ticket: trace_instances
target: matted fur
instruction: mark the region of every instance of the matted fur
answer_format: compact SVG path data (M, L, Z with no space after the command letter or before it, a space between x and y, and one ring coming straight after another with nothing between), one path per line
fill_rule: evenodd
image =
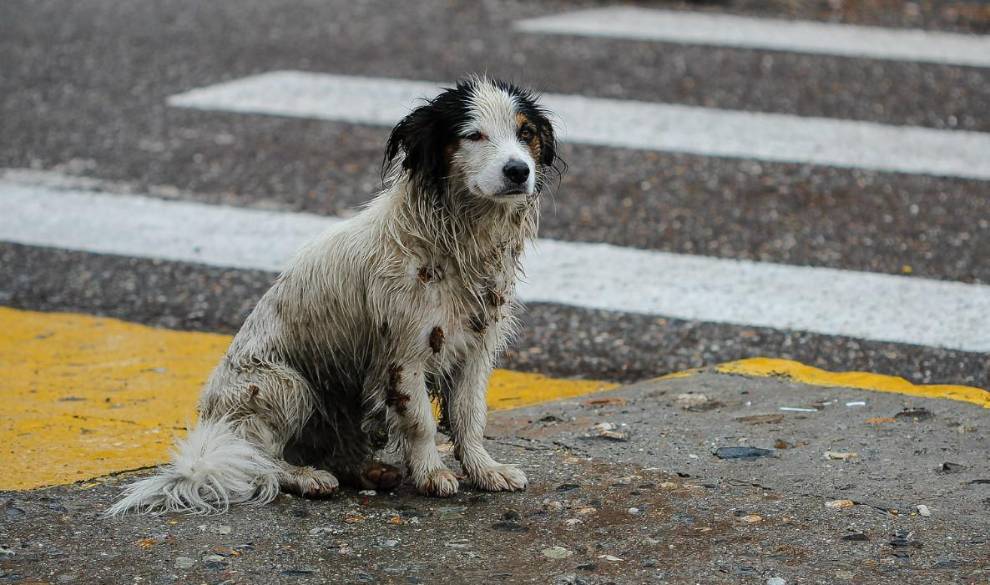
M204 388L199 405L199 426L178 447L173 462L153 477L134 483L109 512L177 510L205 513L225 510L230 503L271 501L275 486L313 496L334 491L338 479L362 483L362 473L386 438L392 452L400 456L414 484L425 494L443 496L457 492L457 481L437 454L430 394L440 399L457 455L469 479L483 490L516 490L527 486L521 470L494 461L483 447L487 382L497 356L516 326L516 286L524 242L536 236L540 194L553 172L556 158L552 125L532 94L504 82L472 77L411 112L393 131L386 148L384 189L363 211L305 246L254 308Z

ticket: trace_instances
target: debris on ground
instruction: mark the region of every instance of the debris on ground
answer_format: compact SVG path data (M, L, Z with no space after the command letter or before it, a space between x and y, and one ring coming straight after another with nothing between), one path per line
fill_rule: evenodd
M628 441L628 434L629 433L617 430L619 427L613 423L607 422L602 422L594 425L595 434L594 434L587 437L619 442L624 442Z
M714 455L720 459L732 459L751 460L763 457L771 457L775 456L775 451L771 449L766 449L744 446L736 446L732 447L720 447L714 450Z
M824 457L829 460L833 460L850 461L858 458L859 457L858 453L852 452L847 452L827 451L824 453Z
M949 473L957 473L966 470L966 466L957 463L949 462L945 462L936 470L940 473L948 474Z
M542 554L546 557L554 560L558 560L570 557L575 553L561 546L553 546L542 550Z
M895 419L901 419L910 420L914 422L920 422L929 420L934 417L934 414L926 408L913 408L903 410L895 415Z
M930 509L925 505L921 504L916 506L918 513L923 517L930 517L931 513Z
M815 413L819 412L819 409L815 408L797 407L793 407L783 406L778 408L778 410L788 412L811 413Z
M681 393L676 398L676 403L680 408L689 412L706 412L724 406L721 402L711 399L704 394L686 393Z
M845 499L841 499L839 500L831 500L825 502L825 507L829 509L838 510L848 509L854 507L855 503L851 500Z

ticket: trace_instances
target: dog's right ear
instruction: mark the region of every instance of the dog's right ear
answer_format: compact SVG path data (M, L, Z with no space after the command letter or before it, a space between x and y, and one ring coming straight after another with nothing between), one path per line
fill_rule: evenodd
M398 157L402 156L402 168L409 172L411 179L420 190L434 191L443 187L448 174L447 145L456 139L452 129L448 128L435 99L415 109L394 127L387 142L383 164L383 174L387 171Z

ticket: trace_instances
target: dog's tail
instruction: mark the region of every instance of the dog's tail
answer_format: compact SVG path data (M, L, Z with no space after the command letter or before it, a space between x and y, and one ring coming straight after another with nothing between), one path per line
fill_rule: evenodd
M149 512L165 512L176 511L198 514L223 513L234 503L266 503L272 501L279 493L278 468L274 461L246 439L237 434L227 419L200 422L185 439L178 442L172 454L172 462L159 468L157 475L133 483L124 490L123 497L106 511L106 516L118 516L130 511Z

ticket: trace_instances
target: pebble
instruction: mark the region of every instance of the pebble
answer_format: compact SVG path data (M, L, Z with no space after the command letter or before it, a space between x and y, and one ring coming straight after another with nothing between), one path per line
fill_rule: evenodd
M917 505L916 508L919 514L924 517L930 517L931 513L930 509L925 505Z
M226 535L231 534L232 530L231 526L227 525L221 525L217 528L216 532L222 535Z
M195 566L197 560L187 557L180 556L175 558L174 563L175 568L180 569L189 569Z
M206 562L222 563L226 560L223 556L215 554L206 555L203 559Z
M564 524L569 527L573 527L584 522L580 519L576 518L569 518L564 521Z
M382 545L389 548L397 546L399 543L399 541L394 539L387 539L382 542Z
M634 507L630 507L627 512L631 515L639 515L642 511L638 508Z
M609 555L605 554L607 555L598 555L600 556L598 557L611 562L620 562L625 560L621 558L613 555Z
M786 585L786 581L780 577L772 577L766 580L766 585Z
M851 500L843 499L841 500L833 500L825 502L825 507L829 509L840 510L852 508L856 504Z
M362 490L357 493L362 496L376 496L378 493L374 490Z
M16 552L9 548L4 546L0 546L0 559L6 559L15 556Z
M759 515L755 514L748 514L740 517L740 521L749 524L754 524L759 523L763 521L763 517Z
M558 560L570 557L575 553L561 546L553 546L542 550L542 554L546 557L551 559Z

